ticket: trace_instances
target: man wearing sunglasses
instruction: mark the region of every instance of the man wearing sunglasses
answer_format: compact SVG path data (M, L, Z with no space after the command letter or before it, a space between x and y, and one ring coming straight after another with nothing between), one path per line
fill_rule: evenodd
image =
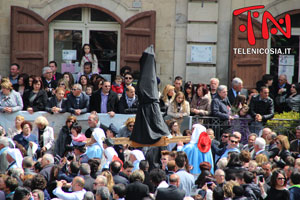
M133 79L134 81L132 73L128 72L124 74L124 89L123 96L125 95L126 89L128 86L133 86L135 89L136 92L136 87L133 83Z
M227 147L225 147L225 151L224 152L221 156L221 158L228 157L228 153L231 152L236 152L240 153L240 151L237 146L238 146L239 140L237 136L232 134L229 137L228 144L227 142Z

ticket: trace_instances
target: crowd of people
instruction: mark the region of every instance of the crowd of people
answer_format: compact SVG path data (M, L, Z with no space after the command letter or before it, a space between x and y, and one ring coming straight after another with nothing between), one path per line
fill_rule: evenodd
M19 74L20 66L15 63L10 66L10 77L1 79L0 108L1 113L11 113L23 110L31 114L38 111L46 111L53 114L70 113L59 133L55 134L47 119L42 116L37 117L33 124L20 115L16 116L14 127L6 130L0 125L0 199L32 199L37 200L50 199L77 200L88 199L104 200L117 199L135 200L142 199L173 200L205 199L209 200L230 199L273 199L300 199L300 126L296 128L296 139L290 142L287 136L274 132L265 126L266 121L274 117L274 112L292 111L300 112L300 87L298 83L288 84L286 75L280 75L277 79L268 74L263 76L262 80L257 82L257 87L249 90L243 89L243 81L237 77L233 79L229 91L226 85L219 85L218 78L211 78L210 84L195 84L189 81L184 84L182 77L175 77L173 85L169 84L164 87L157 102L160 106L163 115L168 117L167 123L170 131L170 137L182 136L190 136L191 140L186 144L180 141L164 147L153 147L134 148L127 145L114 144L114 137L131 137L136 118L128 118L123 127L116 127L113 122L108 126L101 125L98 113L107 113L112 119L116 113L127 114L137 113L138 104L138 90L130 67L123 67L112 83L104 79L95 66L96 59L89 52L89 45L84 45L83 51L87 54L83 57L82 70L78 78L67 72L63 74L57 72L57 65L55 61L51 61L48 66L43 68L41 77L25 74ZM209 116L216 117L226 124L221 131L222 135L219 140L215 137L214 130L204 127L200 118L191 130L181 131L180 126L184 116ZM77 116L90 112L87 122L89 128L84 131L77 121Z

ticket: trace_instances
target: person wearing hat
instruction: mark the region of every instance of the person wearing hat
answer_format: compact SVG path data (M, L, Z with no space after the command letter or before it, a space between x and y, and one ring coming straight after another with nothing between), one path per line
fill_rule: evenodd
M98 158L101 159L104 150L103 145L103 140L106 138L103 130L99 128L95 128L99 130L95 131L95 129L92 133L92 135L91 139L87 144L87 149L86 153L89 158L90 159L94 158Z
M214 171L214 163L211 151L211 140L206 132L206 128L203 126L199 124L195 124L194 126L193 124L193 129L194 129L192 134L190 143L184 146L182 150L186 153L190 164L190 165L194 166L190 172L193 174L200 174L201 172L200 168L199 167L200 163L205 162L205 161L211 164L211 168L210 170L213 175Z
M85 153L86 151L85 144L87 143L81 142L72 141L72 144L74 148L74 153L76 157L76 160L80 162L81 163L88 163L89 158L88 157Z
M133 173L134 171L139 169L139 164L141 160L145 160L145 159L144 155L142 151L136 149L136 150L131 151L130 156L129 158L132 163L133 163L134 167L132 170Z

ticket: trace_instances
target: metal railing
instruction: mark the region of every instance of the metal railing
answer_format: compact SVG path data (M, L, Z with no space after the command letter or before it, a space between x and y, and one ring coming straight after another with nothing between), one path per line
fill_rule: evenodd
M243 128L247 125L251 133L255 131L258 135L258 131L265 127L267 127L278 134L282 134L288 136L289 140L291 140L295 139L295 130L298 125L300 125L300 120L286 119L275 119L268 120L268 122L263 124L259 123L252 123L255 121L251 118L236 118L232 120L220 120L220 119L216 117L202 116L193 116L192 119L192 124L200 123L206 127L206 128L210 128L214 130L215 135L216 139L220 139L222 133L228 129L231 131L235 130L236 131Z

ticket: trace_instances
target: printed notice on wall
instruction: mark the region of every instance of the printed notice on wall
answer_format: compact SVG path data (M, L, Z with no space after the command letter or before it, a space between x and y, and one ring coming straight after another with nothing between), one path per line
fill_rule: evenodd
M292 79L294 75L294 70L295 56L293 55L279 55L279 62L278 73L279 75L284 74L287 76L287 79L289 83L292 83Z
M62 50L62 59L65 60L76 60L77 58L77 51L75 50Z
M193 45L191 48L191 62L196 63L211 63L212 61L212 47L210 46L205 46Z

